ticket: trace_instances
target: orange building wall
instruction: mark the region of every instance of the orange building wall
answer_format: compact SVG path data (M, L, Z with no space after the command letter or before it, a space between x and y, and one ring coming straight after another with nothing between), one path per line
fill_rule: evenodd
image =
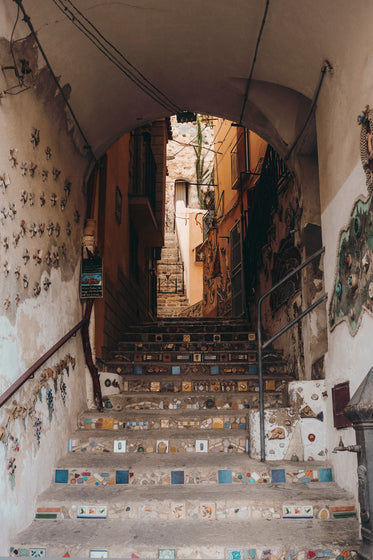
M238 150L238 169L242 172L245 168L245 152L244 131L243 127L234 127L230 121L222 119L214 120L215 136L214 148L216 153L215 158L215 178L217 186L215 190L215 209L217 221L217 227L209 232L204 248L204 283L203 316L230 315L230 306L231 290L230 281L231 275L230 248L229 239L231 230L235 224L241 217L241 210L240 189L232 189L231 154L232 150ZM249 130L249 162L251 171L255 171L259 161L265 154L267 143L254 133ZM243 210L247 210L247 197L244 192L243 201ZM255 182L255 177L250 181L249 186ZM245 184L244 191L249 187Z

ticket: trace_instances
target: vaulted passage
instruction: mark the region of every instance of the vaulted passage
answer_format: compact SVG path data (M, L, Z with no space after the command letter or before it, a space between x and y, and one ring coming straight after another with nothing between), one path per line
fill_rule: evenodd
M168 0L143 0L133 3L90 0L0 1L0 236L0 436L1 554L16 556L263 559L330 557L371 557L373 507L370 502L370 423L370 355L373 296L371 93L373 85L369 38L373 7L364 6L364 14L349 2L288 1L189 2L187 7Z

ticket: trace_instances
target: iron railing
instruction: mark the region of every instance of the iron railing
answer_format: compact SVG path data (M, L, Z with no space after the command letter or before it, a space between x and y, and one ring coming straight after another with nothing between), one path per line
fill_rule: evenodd
M159 272L158 273L157 293L169 294L176 293L180 294L184 294L185 289L184 276L184 262L178 263L168 263L165 271Z
M257 310L258 322L258 330L257 334L258 346L259 387L259 409L260 431L260 443L261 461L265 461L266 456L265 449L265 436L264 413L264 392L263 369L263 358L262 351L280 337L319 305L327 299L327 294L325 294L306 309L268 340L262 344L262 304L264 300L280 286L287 282L292 277L320 256L325 252L325 248L322 247L286 276L261 296L258 302Z
M31 379L40 367L80 330L82 331L82 335L85 358L92 377L94 392L94 398L98 408L102 410L102 399L98 373L97 369L93 362L88 330L90 317L93 303L93 300L87 300L87 304L84 318L78 323L44 354L30 367L0 396L0 408L24 385L27 380Z

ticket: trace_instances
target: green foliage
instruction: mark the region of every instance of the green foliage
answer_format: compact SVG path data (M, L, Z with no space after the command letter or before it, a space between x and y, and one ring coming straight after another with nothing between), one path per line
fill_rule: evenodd
M205 156L202 155L203 143L203 135L200 114L197 117L197 146L193 146L196 158L195 166L196 172L197 193L200 206L201 209L206 209L209 201L213 200L214 194L214 189L209 187L206 193L202 190L202 185L206 184L211 185L214 183L214 169L211 170L207 167L205 167Z

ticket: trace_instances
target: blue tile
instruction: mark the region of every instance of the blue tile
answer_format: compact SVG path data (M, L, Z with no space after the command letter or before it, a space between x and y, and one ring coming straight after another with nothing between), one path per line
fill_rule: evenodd
M218 479L219 483L232 483L232 475L231 470L219 470L218 473Z
M249 374L253 375L257 375L258 373L258 366L256 365L249 365Z
M285 470L283 469L272 469L271 473L272 475L272 482L275 483L285 483L286 481Z
M128 484L129 480L129 471L127 470L117 470L116 473L116 484Z
M68 481L68 475L69 471L65 469L56 469L55 474L55 483L67 483Z
M332 475L332 469L330 468L319 468L319 481L322 482L329 482L333 480Z
M135 366L134 366L133 370L134 374L140 374L138 375L142 374L142 368L143 370L142 366L137 365Z
M171 484L184 484L184 471L172 471L171 474Z
M210 375L215 375L219 374L219 366L213 365L214 366L210 366Z
M180 371L180 366L172 366L172 375L179 375L181 370Z

